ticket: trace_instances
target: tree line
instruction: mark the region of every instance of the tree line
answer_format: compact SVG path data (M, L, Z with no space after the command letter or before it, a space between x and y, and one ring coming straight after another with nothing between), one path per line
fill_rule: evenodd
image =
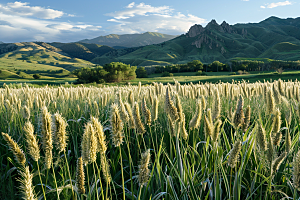
M205 72L213 71L217 72L222 71L229 71L229 66L218 61L215 61L210 64L204 64L200 61L198 60L194 60L185 64L179 64L163 66L155 66L155 73L160 73L167 72L171 73L190 72L197 72L201 70L202 71L207 71Z
M279 68L281 68L285 70L287 69L292 70L299 70L300 68L300 61L292 61L272 60L265 61L249 60L231 60L228 64L229 67L231 71L243 70L250 71L268 71L275 70Z
M190 72L196 72L200 70L207 72L219 72L223 71L236 72L240 70L245 71L243 70L250 71L267 71L276 70L280 68L284 70L288 69L291 70L300 70L300 61L293 61L271 60L266 61L248 60L232 60L225 64L219 61L215 61L209 64L203 64L200 60L195 60L184 64L178 64L163 66L155 66L155 73L160 73L167 72L171 73Z

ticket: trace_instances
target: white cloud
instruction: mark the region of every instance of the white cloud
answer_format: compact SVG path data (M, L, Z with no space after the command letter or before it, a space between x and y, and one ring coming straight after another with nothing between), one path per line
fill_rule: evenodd
M260 8L274 8L280 6L292 5L292 2L288 1L284 1L284 2L271 3L266 5L267 6L260 6Z
M6 42L38 41L51 41L72 42L91 37L96 37L103 33L101 26L96 26L88 24L82 23L75 23L68 21L62 21L52 20L64 15L71 18L71 16L66 15L61 11L56 11L52 9L47 8L47 9L37 6L31 8L27 3L15 2L13 3L8 3L4 6L0 4L0 37L1 41Z
M135 4L135 2L130 3L127 7L128 8L132 8Z
M250 1L248 0L241 0L244 1Z
M88 38L92 38L112 33L117 33L121 34L128 33L142 33L147 31L158 32L169 34L181 34L187 32L190 27L195 24L202 24L206 23L206 20L190 14L185 15L179 12L176 12L168 6L157 6L157 7L142 3L137 4L133 2L129 4L122 10L107 14L105 15L110 16L109 23L112 25L104 28L98 25L94 25L89 23L76 22L72 22L61 17L70 18L76 16L65 13L62 11L55 10L50 8L45 8L38 6L31 6L27 3L15 1L14 3L0 4L0 40L4 42L42 41L49 42L57 41L58 42L72 42Z
M160 14L164 14L172 12L173 9L172 9L168 6L152 7L151 5L147 5L143 3L137 4L137 5L133 2L126 7L127 9L123 11L117 11L113 13L109 13L105 15L113 17L117 19L125 19L129 17L133 17L138 15L140 16L144 16L147 14L155 13Z
M267 6L269 8L274 8L280 6L284 6L293 4L289 1L286 1L284 2L272 3Z
M118 23L117 25L108 28L115 33L125 34L123 33L140 33L148 31L156 32L161 32L171 34L180 34L188 31L191 26L195 24L202 24L206 23L206 20L190 14L186 15L179 12L175 13L173 12L174 10L168 6L163 6L155 7L143 3L137 4L133 2L123 10L107 14L105 15L113 17L107 21Z
M0 12L6 14L10 15L25 16L31 16L36 17L42 19L53 19L58 18L64 15L64 12L60 11L41 7L37 6L28 6L29 3L24 3L16 1L17 2L12 3L8 3L5 5L1 5L0 3Z

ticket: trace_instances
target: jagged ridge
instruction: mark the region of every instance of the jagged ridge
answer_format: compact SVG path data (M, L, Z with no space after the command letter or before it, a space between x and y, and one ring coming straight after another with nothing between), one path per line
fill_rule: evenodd
M300 60L300 50L297 48L300 47L300 18L294 18L282 19L275 17L271 17L259 23L238 24L230 25L224 21L219 25L214 19L204 27L200 25L193 25L187 33L168 41L159 44L143 47L136 49L128 49L125 53L118 50L112 54L111 52L100 57L93 59L94 63L104 64L111 61L119 61L136 65L150 65L171 63L176 64L185 63L195 59L200 60L205 63L209 63L218 60L222 62L227 62L236 57L253 58L266 58L288 60ZM279 51L276 44L286 43L283 45L278 45L283 48Z

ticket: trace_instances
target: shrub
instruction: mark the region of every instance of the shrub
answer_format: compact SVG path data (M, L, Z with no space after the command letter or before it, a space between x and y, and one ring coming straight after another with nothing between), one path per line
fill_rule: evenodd
M236 72L230 72L229 75L236 75Z
M162 77L173 77L174 75L174 74L166 71L162 73Z
M248 74L250 73L245 70L238 70L238 74L240 75L244 74Z
M34 74L33 77L35 79L40 79L41 77L41 75L39 74Z
M206 76L206 73L201 70L200 70L196 72L195 75L196 76Z

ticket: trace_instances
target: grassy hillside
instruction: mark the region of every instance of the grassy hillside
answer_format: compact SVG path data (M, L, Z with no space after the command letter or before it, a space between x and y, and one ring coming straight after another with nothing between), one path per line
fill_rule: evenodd
M104 54L113 50L115 50L113 48L106 46L97 44L77 43L53 43L51 44L59 49L59 50L68 55L74 57L90 61L91 60L98 56L102 56Z
M300 45L295 44L288 42L283 42L275 45L270 48L258 57L267 57L272 58L278 60L299 60L300 50Z
M60 49L48 44L44 43L37 43L29 42L27 43L1 44L0 49L3 52L8 51L8 52L0 54L0 69L2 72L0 77L4 79L5 78L20 78L33 79L32 74L41 74L43 78L52 78L65 77L69 75L72 70L79 68L94 65L90 62L77 58L72 58L68 56Z

